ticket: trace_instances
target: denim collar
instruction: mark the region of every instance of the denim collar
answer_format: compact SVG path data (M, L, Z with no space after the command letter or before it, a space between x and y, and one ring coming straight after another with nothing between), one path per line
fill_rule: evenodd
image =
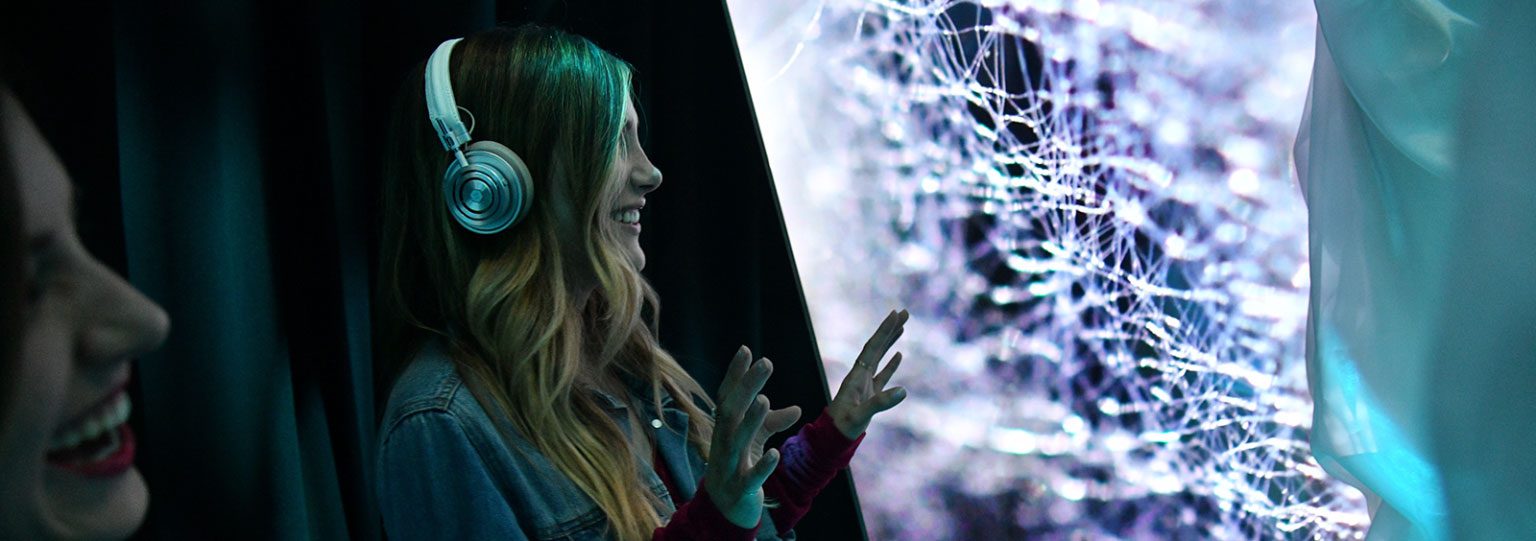
M656 430L655 450L671 475L683 501L693 499L702 467L701 458L691 452L687 442L689 419L688 413L673 405L674 398L663 388L661 397L662 411L652 411L654 395L646 382L622 373L620 378L630 396L641 399L638 405L641 426L625 430ZM663 507L662 514L669 517L674 510L669 490L653 469L646 469L640 474L660 500ZM601 390L593 389L592 393L611 414L621 415L631 406L628 402Z

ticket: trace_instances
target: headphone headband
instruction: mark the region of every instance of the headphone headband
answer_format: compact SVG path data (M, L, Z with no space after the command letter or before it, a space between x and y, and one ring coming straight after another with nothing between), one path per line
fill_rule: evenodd
M493 141L479 141L471 144L469 131L462 122L453 92L449 64L452 49L463 38L456 38L441 43L428 60L425 72L425 99L431 124L444 148L455 156L443 174L442 194L449 215L468 231L478 234L494 234L509 228L527 215L532 201L533 187L526 165L511 149Z
M429 59L426 66L425 89L425 97L430 121L446 151L460 151L470 140L469 132L462 122L453 92L449 67L449 61L452 50L462 38L454 38L446 41L439 45Z

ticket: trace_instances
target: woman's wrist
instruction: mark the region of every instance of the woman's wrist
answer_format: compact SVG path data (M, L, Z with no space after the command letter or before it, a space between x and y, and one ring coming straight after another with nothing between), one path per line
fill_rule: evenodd
M702 483L694 500L702 503L701 516L705 523L722 524L728 524L734 528L742 530L755 530L759 527L761 519L761 504L754 509L737 509L728 511L728 507L715 500L714 494L709 492Z

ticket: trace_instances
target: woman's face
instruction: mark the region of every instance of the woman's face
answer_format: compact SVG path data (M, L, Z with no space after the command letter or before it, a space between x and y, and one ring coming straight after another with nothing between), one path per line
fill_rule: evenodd
M650 161L640 144L638 136L638 115L632 103L626 103L625 121L613 174L617 177L609 181L622 185L611 208L616 210L609 216L616 221L622 251L637 271L645 267L645 255L639 244L641 210L645 205L645 196L660 186L662 182L662 174Z
M5 114L5 141L19 185L27 246L28 305L17 377L7 384L7 414L0 428L0 539L85 538L122 538L132 533L142 521L149 500L144 481L133 466L134 438L126 422L129 406L125 390L133 357L159 347L169 330L168 314L85 251L74 228L72 184L60 162L13 97L0 93L0 114Z

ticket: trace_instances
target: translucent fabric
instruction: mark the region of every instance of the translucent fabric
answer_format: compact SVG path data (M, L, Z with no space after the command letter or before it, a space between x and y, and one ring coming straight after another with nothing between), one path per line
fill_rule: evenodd
M1519 419L1532 419L1529 393L1510 395L1493 390L1536 386L1532 337L1536 227L1536 187L1531 184L1536 141L1531 132L1532 26L1484 20L1484 12L1504 19L1533 10L1524 2L1443 2L1428 0L1317 0L1319 32L1311 91L1295 149L1298 177L1308 205L1311 288L1307 367L1314 401L1313 451L1326 470L1365 491L1373 509L1372 539L1501 538L1474 534L1485 521L1507 521L1521 509L1529 521L1532 501L1503 470L1530 472L1536 444ZM1495 450L1480 441L1491 431L1504 431L1511 445ZM1509 497L1525 504L1493 508L1488 500Z
M1468 540L1536 539L1536 100L1536 4L1526 0L1508 0L1488 9L1484 33L1468 62L1461 102L1457 107L1456 168L1451 176L1459 194L1451 215L1447 264L1441 275L1442 301L1432 320L1437 332L1431 347L1429 430L1432 456L1441 472L1453 537Z

